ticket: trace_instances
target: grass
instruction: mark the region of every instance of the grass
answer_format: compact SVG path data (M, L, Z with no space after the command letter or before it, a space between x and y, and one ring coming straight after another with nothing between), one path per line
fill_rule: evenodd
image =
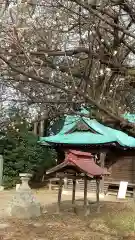
M120 240L124 239L130 240L135 239L135 212L133 204L129 205L122 203L115 203L105 202L101 203L100 213L96 213L96 206L92 204L90 216L84 218L82 205L77 207L77 214L73 213L71 206L69 201L65 201L62 205L62 210L60 214L55 214L56 205L51 203L51 206L48 206L48 212L37 219L29 220L5 219L1 220L2 223L8 223L7 227L0 229L0 240L22 240L26 239L33 240Z
M108 232L109 232L110 235L115 235L119 238L126 239L135 239L135 215L134 204L128 205L130 204L124 203L104 203L103 207L102 205L101 213L96 217L95 215L93 216L92 217L93 222L95 222L97 223L97 227L95 223L95 228L99 228L99 225L101 230L101 231Z

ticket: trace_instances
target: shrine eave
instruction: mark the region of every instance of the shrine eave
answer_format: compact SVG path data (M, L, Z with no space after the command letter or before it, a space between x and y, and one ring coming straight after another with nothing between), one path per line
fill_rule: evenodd
M70 144L62 143L49 142L51 143L44 142L40 144L43 146L45 146L51 148L56 148L58 147L70 149L82 149L89 148L90 150L94 149L98 150L102 149L103 150L108 150L108 148L111 149L115 149L125 151L129 150L134 151L135 151L135 147L122 146L115 142L110 143L96 144L78 144L74 143Z
M65 122L63 127L58 134L52 136L46 137L41 137L39 141L41 145L47 145L45 144L54 145L58 146L56 145L79 146L84 146L95 147L99 146L104 147L111 147L122 148L135 149L135 138L130 136L127 134L123 132L104 125L98 122L94 119L90 119L90 118L77 115L70 115L66 117ZM77 128L77 127L80 122L86 126L87 126L88 130L86 131Z

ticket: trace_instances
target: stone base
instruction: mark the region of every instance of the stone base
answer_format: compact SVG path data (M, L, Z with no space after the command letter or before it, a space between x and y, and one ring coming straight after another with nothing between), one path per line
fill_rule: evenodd
M29 205L28 207L28 205L24 207L25 206L12 206L12 208L10 210L10 216L17 218L23 219L27 219L39 217L41 215L41 211L40 207L34 204L33 205Z
M17 192L20 188L21 184L16 184L16 190Z
M10 203L8 210L8 214L13 217L20 218L32 218L39 217L41 214L41 207L39 203L37 202L32 193L31 190L29 190L19 189L15 194L15 195Z
M0 191L4 191L4 186L0 186Z

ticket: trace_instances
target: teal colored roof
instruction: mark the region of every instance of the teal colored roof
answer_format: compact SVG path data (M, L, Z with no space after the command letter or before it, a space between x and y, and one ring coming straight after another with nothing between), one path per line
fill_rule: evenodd
M85 144L83 145L90 144L103 144L107 143L114 142L114 138L110 136L111 137L100 135L101 134L97 134L86 132L73 132L75 133L66 134L62 134L61 136L58 134L53 136L42 138L40 140L41 143L46 141L50 143L71 144Z
M122 116L130 122L133 123L135 123L135 114L127 113L126 113Z
M52 143L61 144L80 145L78 144L86 145L101 144L112 143L116 143L123 147L129 147L134 148L135 146L135 138L129 136L125 133L121 131L114 129L111 128L99 123L95 119L91 119L86 116L86 117L81 116L81 114L79 115L73 115L75 116L70 115L66 117L65 122L63 127L59 133L53 136L45 137L40 138L40 143L43 144L46 142L52 144ZM90 127L90 131L74 131L77 124L77 123L81 121ZM86 115L90 113L88 111L83 109L83 113L84 115L84 111ZM94 130L95 133L92 132L91 129Z
M89 115L89 113L86 109L82 108L83 109L79 112L76 113L79 115L67 115L65 120L63 128L60 130L59 134L64 134L68 132L76 126L77 122L78 122L83 119L81 116L81 114Z

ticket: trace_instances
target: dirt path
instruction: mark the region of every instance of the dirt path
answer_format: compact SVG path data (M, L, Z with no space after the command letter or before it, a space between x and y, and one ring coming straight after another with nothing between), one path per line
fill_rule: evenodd
M16 191L8 191L0 192L0 240L22 240L26 239L33 240L95 240L128 240L135 239L134 230L134 226L135 218L134 211L123 204L114 202L107 202L103 201L101 204L101 210L98 215L96 211L96 206L92 206L90 215L88 218L84 218L84 211L82 207L83 216L81 213L81 207L78 205L76 213L73 212L71 202L71 195L62 195L62 200L61 209L62 207L61 213L57 216L56 212L57 192L51 192L44 190L39 191L34 191L34 195L41 204L47 211L40 217L34 220L20 220L11 218L7 218L4 214L5 209L7 209L8 203L12 198L15 192ZM112 201L113 197L109 197L104 200ZM113 200L116 201L116 196Z
M57 191L50 191L43 189L42 189L38 191L33 191L33 193L37 199L41 204L42 205L46 205L57 202ZM6 207L14 195L15 194L15 190L12 190L8 191L4 191L0 192L0 211ZM101 200L107 201L111 201L115 202L118 201L115 196L108 196ZM69 200L73 199L72 198L71 193L69 194L62 194L62 201ZM95 200L95 198L92 194L88 199ZM83 198L83 194L80 196L76 196L76 200L77 199Z
M54 191L50 192L46 190L41 190L39 191L33 191L33 193L36 198L40 203L42 206L46 207L46 206L57 202L57 192ZM10 202L15 193L15 190L9 190L11 191L6 191L0 192L0 218L3 218L3 216L6 216L7 212L6 213L8 206L8 205ZM71 200L71 196L63 195L62 194L62 199L63 201L67 200Z

